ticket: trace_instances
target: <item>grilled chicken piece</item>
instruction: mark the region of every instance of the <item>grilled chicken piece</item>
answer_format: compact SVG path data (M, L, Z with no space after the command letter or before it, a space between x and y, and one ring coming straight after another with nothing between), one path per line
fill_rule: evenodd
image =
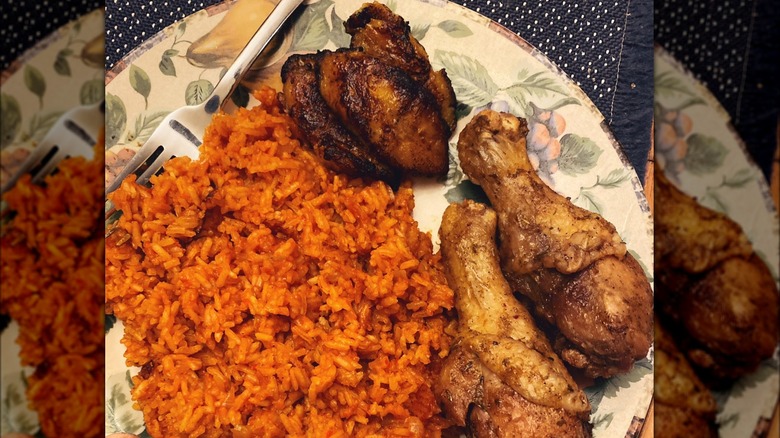
M295 120L298 127L304 134L316 153L324 159L332 169L352 175L370 176L394 183L400 179L399 173L376 157L373 153L362 146L360 140L347 130L328 106L320 93L318 73L321 54L310 54L308 55L292 55L283 66L281 74L284 85L281 100L288 114Z
M372 151L385 162L392 166L414 174L435 175L445 173L448 167L448 146L449 130L439 112L439 106L432 94L403 70L385 63L360 51L348 50L339 50L335 52L322 53L320 65L320 91L328 105L345 125L365 143L373 147Z
M659 259L656 268L658 282L657 295L660 311L667 320L680 348L705 382L713 388L724 388L740 376L754 371L762 360L771 357L778 342L778 307L780 303L777 286L766 264L753 252L752 247L739 225L721 214L703 207L668 181L661 170L656 175L656 253L668 253L668 257ZM676 252L687 251L685 259L678 258Z
M381 59L388 64L403 69L417 81L423 84L436 98L440 106L441 114L451 132L455 130L456 119L455 114L456 98L450 81L445 70L433 71L427 53L424 48L411 33L409 24L383 4L375 2L365 4L345 22L345 31L352 36L350 47L354 49L360 49L370 56Z
M657 318L655 324L655 368L654 385L655 407L655 428L663 433L666 438L717 438L717 429L715 423L717 408L716 402L713 396L694 372L690 364L671 338Z
M445 211L440 229L442 254L448 281L455 292L460 332L454 349L444 362L439 380L434 386L435 393L449 415L459 426L469 423L476 436L495 437L525 436L529 437L590 436L590 426L587 422L590 406L584 394L578 387L527 310L514 298L508 284L501 273L495 240L496 213L486 206L469 200L459 204L452 204ZM469 416L470 405L474 410Z
M608 377L629 370L634 361L645 356L652 342L652 320L653 298L649 284L639 264L626 251L626 247L612 225L599 215L577 207L566 198L552 191L538 176L528 161L525 136L527 132L525 122L510 114L486 110L476 115L461 133L458 143L460 162L465 173L483 188L498 214L502 268L513 289L534 301L534 311L552 325L551 335L555 349L568 364L583 369L589 377Z
M721 261L734 256L748 257L753 251L750 243L739 225L721 213L709 209L699 204L696 200L677 189L665 176L660 166L656 166L654 174L655 180L655 194L659 201L655 206L655 256L657 269L667 268L680 269L690 273L700 273L712 268Z
M599 215L578 207L548 187L537 175L528 159L525 138L528 132L526 122L510 114L484 110L477 114L461 133L458 143L458 152L462 168L472 181L482 187L498 213L501 236L501 258L504 269L514 274L526 274L542 268L553 268L564 274L580 271L594 261L609 255L621 257L626 253L626 247L612 224Z

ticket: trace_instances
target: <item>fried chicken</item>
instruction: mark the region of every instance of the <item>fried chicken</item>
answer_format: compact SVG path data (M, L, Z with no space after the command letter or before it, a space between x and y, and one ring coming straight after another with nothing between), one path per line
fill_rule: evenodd
M436 98L441 109L442 117L451 131L455 130L456 119L455 115L456 97L450 81L445 70L433 71L425 48L412 36L409 24L383 4L374 2L365 4L345 22L345 31L352 36L350 47L354 49L360 49L370 56L381 59L388 64L404 70L417 81L423 84Z
M467 175L484 189L493 207L497 210L502 268L513 290L531 300L534 313L550 325L549 331L555 351L569 364L584 371L589 377L609 377L629 370L635 361L645 356L652 342L652 320L653 298L649 284L638 262L630 255L613 225L597 214L581 209L548 187L538 176L528 160L525 136L527 132L524 120L509 114L484 109L462 131L458 143L458 151L462 168Z
M442 255L449 284L454 289L459 320L459 336L451 353L444 361L439 380L433 388L448 415L458 426L468 424L477 437L561 437L590 437L590 426L587 421L591 405L554 352L544 334L535 324L530 314L513 296L508 284L501 273L495 239L496 213L486 206L469 200L459 204L452 204L445 211L440 229Z
M294 120L318 155L324 158L331 168L353 175L371 175L380 179L393 183L399 178L398 172L378 159L371 151L363 148L357 138L345 128L328 106L320 92L318 76L321 54L310 54L306 55L292 55L283 66L281 73L283 84L282 102L287 112Z
M657 166L654 173L655 181L655 194L659 201L655 205L655 261L657 269L681 269L690 273L700 273L712 268L718 263L730 257L737 256L747 257L753 252L752 247L739 225L724 215L700 205L696 200L677 189L665 176L661 167Z
M725 216L700 205L693 199L676 188L660 170L655 172L656 188L656 254L660 253L656 263L658 284L657 293L659 308L682 350L705 382L711 387L720 388L728 386L733 380L756 369L760 362L773 354L778 342L778 314L779 298L776 284L767 266L755 253L740 226ZM687 260L678 258L676 253L687 251Z
M313 55L295 55L288 58L282 69L283 90L281 98L287 111L298 123L302 132L316 152L327 161L332 169L352 175L381 179L394 184L405 174L434 176L444 174L448 168L448 140L455 126L455 93L445 71L433 71L423 46L411 35L408 23L379 2L365 5L347 20L344 27L352 36L350 48L319 52Z
M717 437L715 418L717 406L713 396L694 372L690 364L657 319L655 323L655 371L654 386L655 408L655 427L668 438L687 438L691 437L712 438Z
M435 175L446 172L448 166L447 153L447 142L450 132L439 111L439 106L432 94L402 69L388 64L361 51L340 50L322 54L319 78L320 91L325 101L341 121L366 144L370 144L373 152L384 162L395 168L414 174Z

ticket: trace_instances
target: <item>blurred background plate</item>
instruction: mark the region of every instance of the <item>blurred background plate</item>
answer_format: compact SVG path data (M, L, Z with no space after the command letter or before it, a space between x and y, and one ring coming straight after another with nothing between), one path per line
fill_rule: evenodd
M767 264L776 282L780 285L779 269L780 265L780 224L767 182L758 166L753 162L742 141L731 124L729 115L709 90L664 49L657 47L655 51L655 158L673 183L707 207L725 214L742 226L757 253ZM720 436L724 438L739 438L753 436L765 436L777 402L780 379L778 375L778 356L780 350L776 350L773 358L764 361L756 372L737 381L730 390L715 393L719 409L717 420L720 426Z
M0 166L3 179L17 167L64 112L79 105L95 103L104 97L104 9L97 9L66 24L38 42L3 71L0 81L1 128L0 133ZM0 335L1 369L0 378L0 402L2 406L0 418L0 434L15 432L35 434L40 430L37 414L27 408L27 402L25 397L26 379L35 369L21 366L19 356L19 347L15 342L20 327L12 320L10 324Z

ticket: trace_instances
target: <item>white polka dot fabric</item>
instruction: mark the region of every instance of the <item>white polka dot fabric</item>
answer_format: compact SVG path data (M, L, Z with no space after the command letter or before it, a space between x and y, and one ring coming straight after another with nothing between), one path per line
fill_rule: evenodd
M777 145L776 134L780 112L780 88L777 83L780 72L780 8L777 0L711 0L692 2L685 0L656 0L654 6L656 41L689 69L715 96L730 115L733 123L757 163L768 177L771 167L771 157Z
M0 38L2 42L0 50L0 69L5 70L11 63L39 41L70 21L103 5L104 1L94 0L54 0L50 1L22 0L2 0L2 6L0 14Z

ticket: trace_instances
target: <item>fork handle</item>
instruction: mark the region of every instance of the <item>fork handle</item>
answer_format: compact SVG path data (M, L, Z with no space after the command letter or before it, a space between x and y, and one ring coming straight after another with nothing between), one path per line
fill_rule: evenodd
M235 89L249 68L265 48L281 27L304 0L279 0L279 2L246 45L216 85L210 97L205 101L205 108L208 113L216 112Z

